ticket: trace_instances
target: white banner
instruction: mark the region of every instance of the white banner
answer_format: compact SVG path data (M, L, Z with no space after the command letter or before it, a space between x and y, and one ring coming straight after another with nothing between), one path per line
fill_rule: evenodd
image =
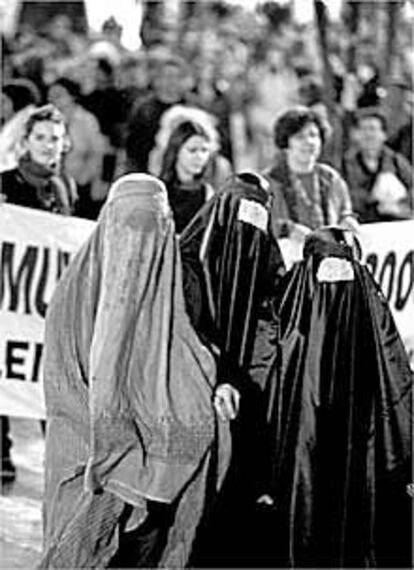
M37 418L43 418L45 414L43 390L41 381L44 315L55 285L74 253L90 234L94 226L94 222L42 212L5 204L0 204L0 407L0 414ZM414 363L414 221L364 225L360 235L364 252L364 260L372 269L374 276L381 285L390 305L400 332L411 358Z
M363 249L363 259L370 268L376 280L380 285L384 294L388 301L400 333L408 353L413 370L414 368L414 221L402 221L362 225L360 232L360 237Z
M94 226L94 222L72 217L68 217L6 204L0 204L0 386L0 414L36 418L45 418L45 409L41 379L44 320L45 312L57 281L69 262L72 255L88 237Z

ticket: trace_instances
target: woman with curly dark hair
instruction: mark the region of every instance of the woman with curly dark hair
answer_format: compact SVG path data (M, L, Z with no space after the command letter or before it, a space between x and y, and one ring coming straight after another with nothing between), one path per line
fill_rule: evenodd
M309 231L325 225L339 224L354 230L358 226L352 210L351 201L347 185L335 169L318 161L327 135L327 126L318 114L307 107L299 106L288 110L277 119L274 129L274 143L280 151L277 155L276 162L264 172L271 185L271 225L275 238L288 237L302 241Z
M169 201L174 217L177 232L180 233L201 207L214 192L212 187L206 180L207 169L212 155L211 140L206 130L200 125L192 121L184 121L177 126L171 134L163 156L160 177L167 187Z

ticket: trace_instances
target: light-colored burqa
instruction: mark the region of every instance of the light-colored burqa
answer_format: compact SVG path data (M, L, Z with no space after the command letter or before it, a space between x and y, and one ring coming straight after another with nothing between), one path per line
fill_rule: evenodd
M44 378L47 413L47 426L44 509L44 551L41 568L104 567L117 550L119 529L117 523L126 503L135 506L131 524L139 525L146 517L146 499L169 503L177 501L178 506L161 565L182 567L186 565L205 500L207 471L211 477L212 458L217 461L216 482L221 481L230 451L227 424L217 423L211 401L215 378L215 365L211 355L198 339L187 318L182 291L181 262L164 185L154 177L141 174L129 174L114 182L93 234L74 259L59 283L47 312L46 325Z

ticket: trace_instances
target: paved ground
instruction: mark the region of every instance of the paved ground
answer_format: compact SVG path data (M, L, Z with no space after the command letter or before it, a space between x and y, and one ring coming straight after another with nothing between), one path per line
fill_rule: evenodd
M0 569L5 570L16 568L35 569L40 557L42 537L41 516L41 502L43 483L43 472L44 442L39 421L16 418L11 418L11 431L13 442L12 457L17 469L17 478L13 484L2 486L0 500Z

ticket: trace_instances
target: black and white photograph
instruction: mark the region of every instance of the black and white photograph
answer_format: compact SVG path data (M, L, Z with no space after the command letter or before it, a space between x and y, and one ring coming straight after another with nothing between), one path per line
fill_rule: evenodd
M0 0L0 570L123 569L409 569L414 567L414 164L413 160L414 0Z

